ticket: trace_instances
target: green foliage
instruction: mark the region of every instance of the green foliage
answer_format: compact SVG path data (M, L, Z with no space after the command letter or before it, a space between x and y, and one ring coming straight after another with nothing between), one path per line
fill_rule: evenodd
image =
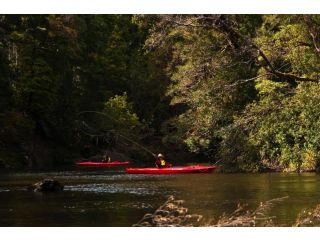
M185 143L190 151L200 153L210 150L217 151L221 136L219 130L231 122L234 114L243 108L256 94L252 83L245 86L231 86L238 80L252 77L257 70L250 65L244 63L248 57L248 53L237 47L243 40L235 36L230 42L226 37L226 33L210 26L211 21L219 20L217 16L209 16L204 21L202 16L160 16L147 41L147 47L158 49L155 51L171 51L171 60L167 65L167 70L171 80L167 95L172 98L171 104L176 107L177 115L167 124L163 125L164 140L170 142L177 142L179 138L181 143ZM230 16L230 21L239 21L239 25L235 26L242 32L248 34L253 30L259 17L240 17ZM207 27L193 27L202 25Z
M168 65L168 71L172 82L167 94L172 97L171 105L182 106L182 111L164 126L165 140L174 142L180 139L188 146L190 151L201 153L213 153L213 158L222 158L229 169L247 171L254 171L266 167L291 171L312 170L319 168L319 144L317 130L319 126L318 95L318 86L320 57L319 39L320 21L318 16L310 15L274 15L252 16L214 15L206 16L200 15L174 16L158 16L147 42L148 47L160 50L171 50L172 58Z
M122 95L116 95L108 100L105 105L104 112L109 119L108 123L111 123L111 126L107 127L107 129L124 131L129 132L138 132L141 125L139 121L139 119L135 113L133 113L132 106L132 104L128 103L127 100L127 94L125 93Z
M259 116L255 119L251 129L249 131L249 136L251 144L256 146L259 151L261 160L266 160L276 162L287 170L311 170L316 168L319 163L319 153L320 147L318 130L320 122L319 123L320 112L316 110L320 102L318 95L319 87L317 84L302 84L295 90L295 94L289 97L275 98L267 98L259 101L259 103L253 104L247 110L256 116L259 112Z
M279 84L264 84L257 84L261 98L258 101L248 105L244 114L236 119L232 131L228 131L229 135L225 136L224 145L226 145L230 142L242 142L244 147L233 156L222 151L222 157L245 158L253 163L256 162L258 168L262 165L269 167L275 167L289 171L307 171L317 169L320 161L319 154L320 147L318 130L319 126L320 112L316 110L320 102L318 94L319 88L318 84L300 84L289 96L276 90ZM254 155L246 152L246 145L250 145L254 152ZM243 135L239 138L233 139L238 135L234 132L239 132ZM272 85L272 91L270 91Z
M91 141L89 137L81 133L82 120L90 125L99 124L100 117L96 115L84 115L78 114L83 111L104 111L112 118L117 120L112 122L118 130L138 133L139 120L136 112L149 121L154 119L152 105L157 102L164 89L162 83L158 85L158 89L152 89L156 82L151 82L150 78L157 79L160 71L156 70L150 60L156 58L143 55L142 46L148 29L139 28L132 20L132 16L128 15L72 15L8 15L0 17L0 74L1 142L5 142L5 148L9 149L13 143L19 146L23 143L28 147L18 147L17 152L24 155L26 150L32 155L33 135L39 137L46 147L59 149L75 147L77 143ZM38 161L42 161L40 156L31 156ZM119 95L126 91L128 95Z
M291 171L319 169L320 164L318 130L320 126L319 94L320 64L320 17L315 15L98 15L0 15L0 145L3 158L21 158L26 153L39 162L42 158L32 146L47 148L47 153L55 152L52 161L63 163L69 157L58 157L76 154L80 146L89 142L101 131L116 132L138 139L144 138L146 131L165 146L176 151L186 151L217 160L222 158L229 170L256 171L266 167ZM83 132L84 125L92 130L91 134ZM9 155L14 150L17 156Z

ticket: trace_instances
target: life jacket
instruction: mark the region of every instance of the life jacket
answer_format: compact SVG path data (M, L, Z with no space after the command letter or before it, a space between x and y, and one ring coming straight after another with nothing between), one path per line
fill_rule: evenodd
M161 159L160 161L160 165L163 166L167 165L166 164L165 160Z

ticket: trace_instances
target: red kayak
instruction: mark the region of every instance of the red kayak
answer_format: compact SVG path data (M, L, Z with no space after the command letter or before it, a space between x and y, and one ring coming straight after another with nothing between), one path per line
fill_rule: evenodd
M131 174L174 174L193 173L210 173L214 171L219 166L207 166L196 165L192 166L179 166L175 167L159 168L128 168L126 169L126 173Z
M116 166L127 165L131 162L124 162L115 161L111 162L79 162L75 164L79 166L96 167L105 167Z

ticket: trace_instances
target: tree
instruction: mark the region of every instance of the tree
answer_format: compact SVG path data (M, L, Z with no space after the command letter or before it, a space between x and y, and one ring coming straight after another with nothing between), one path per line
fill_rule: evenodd
M228 167L240 170L257 170L264 166L295 170L315 169L318 165L318 148L312 139L316 139L313 129L317 127L317 111L309 112L317 98L315 94L319 78L319 38L317 33L319 26L318 16L284 15L245 16L223 15L168 15L157 16L146 44L150 49L169 50L172 57L168 62L168 74L171 80L171 87L167 93L173 97L171 104L180 104L182 111L166 125L175 130L165 132L175 139L182 139L192 151L203 153L213 153L214 157L223 159ZM306 119L305 115L314 116Z

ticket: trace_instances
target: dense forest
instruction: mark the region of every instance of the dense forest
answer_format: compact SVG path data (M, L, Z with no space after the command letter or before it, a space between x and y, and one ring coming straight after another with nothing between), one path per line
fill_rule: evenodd
M103 150L121 154L138 163L148 163L152 157L144 148L154 152L163 152L171 163L196 161L209 162L221 161L225 171L261 171L266 169L284 171L312 171L320 168L320 85L320 15L2 15L0 22L0 166L5 167L32 168L70 164L77 159L93 157Z

